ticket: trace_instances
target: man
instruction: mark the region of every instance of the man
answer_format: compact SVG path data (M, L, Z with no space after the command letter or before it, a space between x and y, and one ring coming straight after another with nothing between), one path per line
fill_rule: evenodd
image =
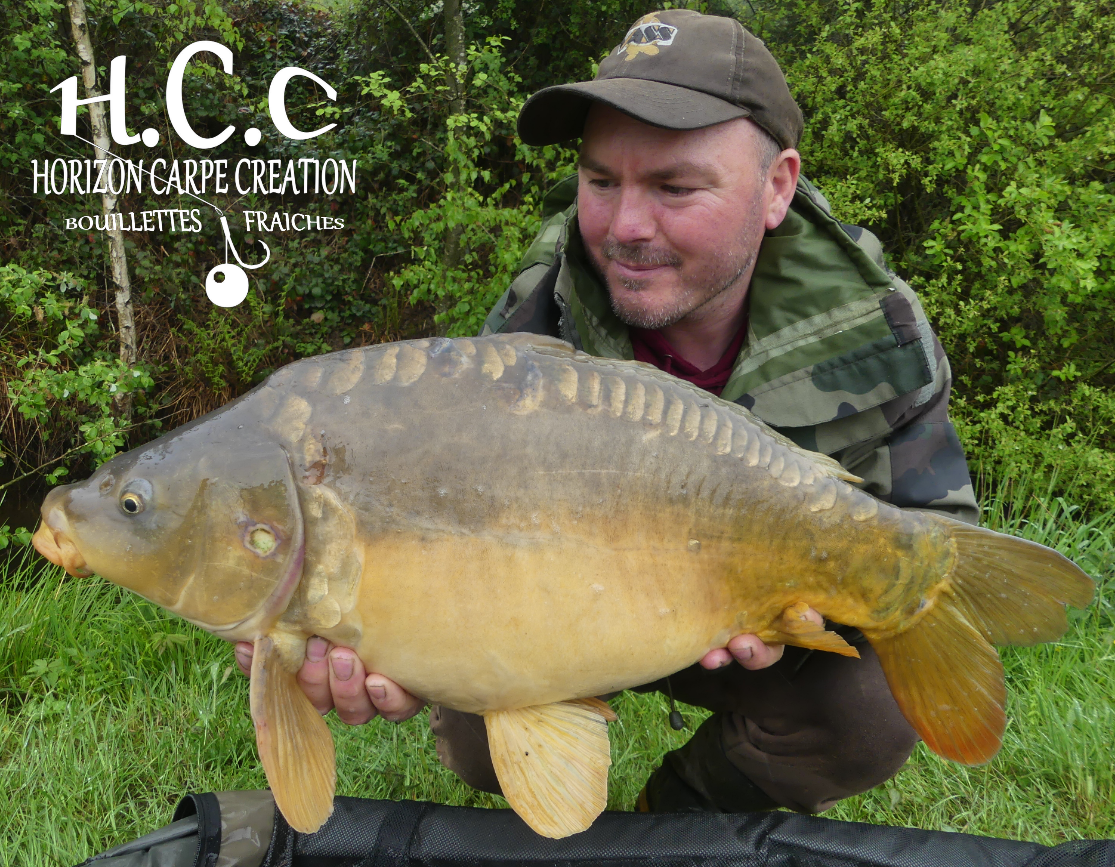
M879 244L869 232L834 221L822 195L799 175L802 116L776 63L762 43L733 20L673 9L640 18L590 81L548 88L529 99L518 120L521 139L534 146L582 137L576 186L562 184L546 199L544 228L525 258L521 273L487 319L484 332L529 331L554 334L595 355L644 360L748 408L802 446L833 455L864 480L864 489L898 506L935 509L974 522L978 514L964 457L946 413L951 372L912 291L885 266ZM909 756L917 737L896 708L873 651L857 631L836 626L862 653L862 660L765 645L754 636L738 636L685 671L639 689L668 689L679 699L715 711L683 748L669 753L640 796L640 809L742 811L778 807L815 813L891 777ZM398 720L416 713L422 703L382 676L367 676L352 651L309 641L302 686L323 713L335 705L342 720L360 724L376 714ZM482 718L435 706L430 717L442 761L473 787L498 792ZM237 650L243 668L251 658L249 644Z

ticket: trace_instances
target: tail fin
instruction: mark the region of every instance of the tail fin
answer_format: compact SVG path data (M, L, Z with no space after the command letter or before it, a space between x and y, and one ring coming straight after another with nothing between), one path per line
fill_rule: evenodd
M1056 551L1033 542L950 521L950 532L956 543L957 562L950 577L952 592L972 624L978 628L990 642L997 644L1030 645L1057 639L1067 630L1066 603L1080 609L1090 604L1094 591L1094 583L1078 566Z
M1095 586L1085 573L1065 557L1042 545L948 520L956 551L956 561L936 599L928 599L929 609L910 629L882 639L871 639L892 692L905 717L934 752L967 765L988 762L999 749L1005 725L1005 688L1001 663L991 643L1025 645L1054 640L1067 631L1066 603L1083 608L1091 599Z

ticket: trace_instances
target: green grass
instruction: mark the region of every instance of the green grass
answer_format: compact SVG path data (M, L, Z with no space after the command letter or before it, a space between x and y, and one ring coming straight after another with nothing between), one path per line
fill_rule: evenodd
M178 798L183 792L265 787L248 713L246 680L233 670L231 646L100 580L72 580L34 555L12 563L0 590L0 865L67 865L167 823ZM921 747L895 779L828 812L832 818L1011 837L1053 844L1071 838L1115 838L1115 515L1085 520L1063 501L1043 499L1007 485L986 519L988 524L1058 548L1101 580L1095 604L1085 612L1072 612L1072 630L1056 645L1002 650L1010 692L1009 723L1002 751L987 767L966 768L941 760ZM471 791L438 764L424 714L409 722L349 728L329 718L338 745L339 794L483 806L505 806L501 799ZM681 744L704 714L688 708L689 732L674 733L666 723L667 705L662 697L625 694L613 702L621 720L614 724L610 808L628 809L662 753Z

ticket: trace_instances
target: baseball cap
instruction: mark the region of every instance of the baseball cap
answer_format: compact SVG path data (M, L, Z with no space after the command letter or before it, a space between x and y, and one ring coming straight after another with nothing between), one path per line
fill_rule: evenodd
M700 14L691 10L665 10L645 15L633 25L621 43L601 62L595 80L548 87L528 98L519 116L518 129L521 140L530 145L551 144L579 137L592 102L601 102L650 125L677 130L697 129L748 116L785 148L795 147L803 131L803 115L791 95L783 73L765 45L734 19Z

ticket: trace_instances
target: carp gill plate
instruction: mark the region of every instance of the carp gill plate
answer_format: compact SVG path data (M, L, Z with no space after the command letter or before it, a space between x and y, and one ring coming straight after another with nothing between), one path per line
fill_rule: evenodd
M1065 604L1087 605L1094 587L1085 573L1052 549L925 512L899 510L862 492L834 459L800 449L746 411L643 364L590 357L551 337L508 335L473 339L413 341L335 353L292 363L239 400L103 465L89 480L51 491L34 541L38 551L76 576L98 573L226 639L255 641L250 700L261 759L281 812L301 832L315 831L330 814L335 783L334 747L327 727L295 682L310 634L356 649L367 670L380 672L430 702L484 715L496 772L510 805L539 833L557 838L585 829L606 805L609 707L592 698L678 672L737 634L857 656L840 637L800 617L806 607L861 630L876 650L899 708L932 750L962 763L985 763L998 750L1005 725L1003 672L993 644L1029 644L1058 638L1067 627Z

